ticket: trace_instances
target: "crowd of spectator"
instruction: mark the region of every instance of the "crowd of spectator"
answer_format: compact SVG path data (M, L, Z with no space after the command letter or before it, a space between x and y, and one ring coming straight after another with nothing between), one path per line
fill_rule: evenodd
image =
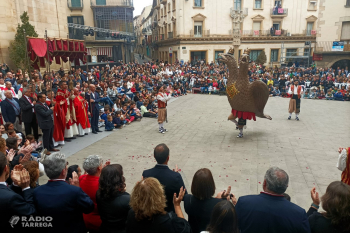
M311 191L312 205L307 212L293 202L288 194L289 176L285 171L277 167L272 167L266 171L261 194L237 197L231 193L231 185L226 190L218 192L211 171L204 167L194 174L189 193L177 168L169 169L170 150L164 143L154 148L154 157L157 163L155 167L143 171L141 180L136 183L130 194L126 191L127 181L123 172L123 165L113 164L97 155L86 156L80 169L79 165L69 165L64 154L56 152L41 159L46 174L50 180L45 184L38 185L39 165L37 161L23 159L11 169L11 155L0 152L0 222L3 232L32 232L34 226L36 232L70 232L137 233L141 232L152 233L192 233L254 233L287 232L344 233L350 231L350 186L340 181L334 181L328 186L325 194L321 198L314 187ZM317 212L322 203L323 211ZM189 218L184 217L184 210ZM184 209L180 206L182 201Z

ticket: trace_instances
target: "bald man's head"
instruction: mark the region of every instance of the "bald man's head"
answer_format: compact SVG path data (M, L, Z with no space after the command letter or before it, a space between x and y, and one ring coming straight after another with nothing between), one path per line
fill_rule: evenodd
M5 97L8 99L12 99L13 95L12 97L12 92L10 90L6 90L5 93Z
M74 95L77 96L79 95L79 91L78 88L74 88L73 91Z

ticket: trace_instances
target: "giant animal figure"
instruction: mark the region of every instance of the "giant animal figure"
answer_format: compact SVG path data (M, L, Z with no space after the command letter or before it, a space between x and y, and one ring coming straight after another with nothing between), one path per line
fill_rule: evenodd
M269 91L267 86L264 82L260 81L249 82L248 72L249 62L249 50L246 50L242 56L239 65L239 69L235 59L233 55L233 49L230 49L228 53L223 53L219 54L219 61L224 63L228 66L229 70L229 76L227 82L227 86L226 93L227 91L228 100L231 106L234 118L254 119L255 121L255 116L272 120L270 116L264 114L264 109L269 97Z

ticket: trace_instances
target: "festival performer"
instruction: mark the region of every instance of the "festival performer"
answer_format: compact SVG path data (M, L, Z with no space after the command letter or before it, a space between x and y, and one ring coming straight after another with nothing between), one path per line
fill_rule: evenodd
M157 101L158 103L158 115L159 133L165 134L164 133L168 131L164 128L164 121L168 122L167 121L167 108L166 110L167 104L167 100L168 102L171 98L171 93L167 94L164 90L163 86L159 86L158 89Z
M301 95L303 94L303 90L301 85L300 87L298 80L294 80L294 85L291 85L289 89L288 94L292 95L289 105L289 114L288 120L291 120L292 114L294 111L296 115L296 116L295 120L299 121L298 114L299 116L300 111Z
M350 185L350 147L348 148L339 148L338 153L339 151L339 156L338 160L337 167L341 172L342 170L341 181L344 183L348 185Z
M219 54L219 61L226 63L229 69L229 74L226 91L230 105L231 105L232 111L228 119L232 121L236 124L236 129L241 130L237 138L243 138L243 128L246 124L246 120L252 120L256 121L256 117L265 118L271 120L273 119L269 115L264 115L264 109L269 97L269 91L265 83L261 81L256 81L252 83L249 82L248 74L249 62L249 50L244 51L239 64L239 69L236 61L233 55L234 51L232 48L227 54ZM238 118L238 122L235 120Z
M67 100L69 100L70 94L68 90L67 89L67 83L66 81L62 81L59 83L59 87L56 94L56 103L54 110L54 123L55 121L54 128L54 139L56 143L63 145L65 141L69 142L71 141L68 137L72 138L73 137L73 133L71 127L73 124L71 120L69 108L69 104Z
M76 120L78 128L78 132L79 132L78 136L81 137L82 137L90 132L90 124L89 122L87 109L86 107L88 106L87 103L84 98L79 94L79 90L76 88L73 89L75 98L74 101L74 105L76 116Z

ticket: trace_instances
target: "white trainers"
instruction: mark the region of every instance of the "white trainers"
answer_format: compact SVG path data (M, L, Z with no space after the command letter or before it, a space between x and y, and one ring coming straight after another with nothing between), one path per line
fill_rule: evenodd
M165 134L165 132L161 129L159 129L159 133Z
M240 134L236 137L239 138L243 138L243 134L239 133Z
M168 132L168 130L162 127L162 129L164 132Z

